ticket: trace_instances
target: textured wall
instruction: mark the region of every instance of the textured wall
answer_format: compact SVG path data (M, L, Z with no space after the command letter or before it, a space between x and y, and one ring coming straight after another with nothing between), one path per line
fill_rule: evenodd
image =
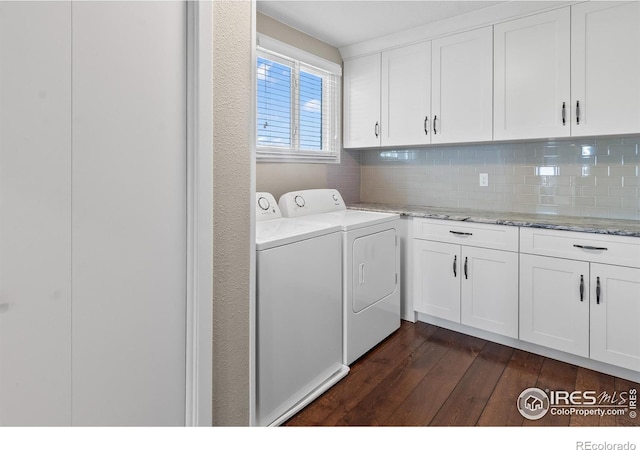
M576 216L587 216L607 218L640 219L640 135L627 137L579 139L574 140L446 146L399 150L364 150L361 156L361 201L415 205L455 207L502 211L532 212ZM479 187L479 173L489 173L489 187Z
M250 134L252 101L251 97L252 49L252 6L250 1L225 1L215 0L213 4L214 44L213 86L214 98L214 174L214 230L213 341L213 424L219 426L238 426L249 425L249 404L250 346L249 342L250 304L250 243L252 239L250 231L250 209L252 164Z
M359 153L347 152L343 151L341 155L341 164L270 163L258 161L256 169L256 178L257 190L269 192L277 199L284 193L295 190L322 188L335 188L339 190L347 202L358 202L360 189ZM258 12L256 24L257 32L268 36L338 64L342 64L342 60L338 49L303 33Z

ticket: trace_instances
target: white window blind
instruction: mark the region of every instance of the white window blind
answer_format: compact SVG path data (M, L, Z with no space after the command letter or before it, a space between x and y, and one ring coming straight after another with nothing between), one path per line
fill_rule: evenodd
M340 138L339 106L340 98L339 92L341 71L340 66L324 60L268 38L262 37L259 42L257 55L256 146L258 158L272 160L305 160L309 162L339 162Z

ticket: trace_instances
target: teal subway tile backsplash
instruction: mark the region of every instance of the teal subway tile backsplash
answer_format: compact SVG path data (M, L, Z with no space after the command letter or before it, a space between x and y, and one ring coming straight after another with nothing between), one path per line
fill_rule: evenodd
M497 211L511 211L640 220L640 135L633 136L533 142L459 145L403 149L366 150L360 154L360 201L412 205L470 208ZM479 173L489 173L489 187L479 187Z

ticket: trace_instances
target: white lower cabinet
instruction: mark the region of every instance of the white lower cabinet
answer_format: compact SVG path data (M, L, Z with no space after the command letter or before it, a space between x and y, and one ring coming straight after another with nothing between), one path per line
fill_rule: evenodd
M630 369L640 371L640 294L640 269L593 263L591 267L590 288L591 299L590 330L590 357L595 360Z
M454 322L460 323L514 338L518 337L518 254L514 252L472 246L481 241L491 246L490 235L502 239L501 227L475 224L471 227L467 224L463 225L445 221L414 219L414 306L417 311ZM432 238L440 235L445 242L422 239L427 236ZM507 238L495 244L502 246L511 240ZM517 238L517 227L511 230ZM457 244L464 241L470 245Z
M640 254L640 238L526 228L520 232L522 252L533 254L520 254L520 339L526 341L635 371L640 371Z
M414 218L412 245L413 304L416 312L584 358L640 373L640 248L640 238L624 236L441 220Z
M414 246L414 305L417 311L455 322L460 323L460 292L461 288L459 274L460 246L452 244L414 239Z
M522 254L520 258L520 339L525 341L585 357L589 357L589 305L588 296L589 262L579 261L534 255Z
M462 254L463 273L461 279L462 288L461 297L461 323L513 338L518 338L518 253L488 249L469 247L463 247Z

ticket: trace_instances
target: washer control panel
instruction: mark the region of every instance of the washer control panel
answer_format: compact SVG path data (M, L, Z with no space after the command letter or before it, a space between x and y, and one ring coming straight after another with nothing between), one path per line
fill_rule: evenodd
M256 221L260 221L265 220L274 219L282 217L282 215L278 204L272 194L265 192L256 192Z
M340 193L334 189L314 189L310 190L288 192L279 198L279 205L281 212L284 217L299 217L307 215L318 214L329 212L345 210L346 207Z

